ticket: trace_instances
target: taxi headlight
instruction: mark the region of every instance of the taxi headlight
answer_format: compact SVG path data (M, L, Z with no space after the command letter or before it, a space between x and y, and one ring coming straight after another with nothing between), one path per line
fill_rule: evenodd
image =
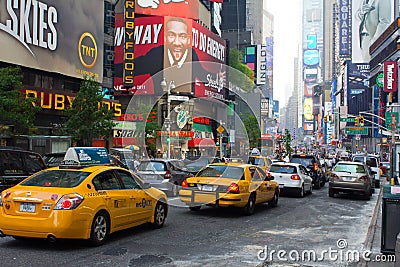
M64 195L62 196L57 203L54 208L54 210L71 210L76 208L83 202L84 198L84 197L76 193L72 193L74 194L70 194Z

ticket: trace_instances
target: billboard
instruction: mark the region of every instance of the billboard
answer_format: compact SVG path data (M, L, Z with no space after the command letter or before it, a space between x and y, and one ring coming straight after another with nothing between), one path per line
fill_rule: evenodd
M313 121L313 98L311 97L306 97L308 98L304 98L304 108L303 106L304 114L304 121Z
M383 88L384 92L397 92L397 62L395 61L385 61L383 65L384 70L383 71L384 76L383 83Z
M271 93L273 89L273 55L274 41L273 37L267 37L266 40L266 57L267 77L267 89L268 87ZM272 94L269 96L272 97Z
M267 62L267 56L266 45L257 45L257 61L256 80L256 84L259 85L263 85L266 83L267 69L266 60Z
M315 34L310 34L308 35L307 36L307 49L316 49L317 47L317 35Z
M254 71L256 70L256 46L252 45L254 46L248 46L244 48L244 64L245 62L247 66Z
M164 76L168 82L174 81L175 88L173 92L185 93L189 94L194 92L195 96L201 96L225 99L224 85L225 81L226 42L215 34L192 20L175 17L164 17L152 16L135 18L134 41L135 60L134 85L127 88L123 86L122 75L123 71L124 27L123 14L116 14L115 59L115 69L114 88L117 94L150 94L161 93L160 83ZM213 62L221 64L208 64L208 62Z
M191 1L185 0L162 1L152 0L136 0L136 4L135 11L136 14L141 14L159 16L174 16L195 19L199 19L199 14L198 16L199 10L199 1L195 0L196 1L190 0Z
M312 97L313 95L313 88L314 84L310 84L304 83L304 96L307 97Z
M355 63L347 62L347 80L348 96L352 98L352 95L357 95L363 93L363 92L368 90L369 86L370 71L370 67L368 63Z
M303 61L304 65L309 66L315 66L319 65L319 50L317 49L307 49L309 50L304 50L303 55Z
M351 12L351 1L345 0L340 0L339 5L339 55L342 57L347 57L351 55L351 21L350 10Z
M318 69L315 67L311 68L304 68L304 79L305 83L317 83L318 73Z
M394 0L352 0L352 5L351 9L352 15L352 61L359 63L366 63L370 61L369 48L372 43L381 35L394 20ZM348 1L342 0L343 3Z
M82 78L84 74L93 75L97 81L102 82L103 76L104 15L104 2L100 0L77 1L69 0L59 1L53 0L33 1L28 5L23 1L19 4L15 1L0 1L0 32L1 48L0 61L55 73L78 78Z

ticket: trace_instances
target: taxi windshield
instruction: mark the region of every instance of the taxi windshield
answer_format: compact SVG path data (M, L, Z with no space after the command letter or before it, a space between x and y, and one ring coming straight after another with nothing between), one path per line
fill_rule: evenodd
M77 186L87 177L91 174L88 172L69 170L49 170L51 171L46 171L35 174L25 181L21 183L21 185L28 186L37 186L50 187L71 188Z
M222 166L208 166L208 167L200 171L196 176L197 177L209 177L230 178L235 178L239 180L243 178L244 170L244 169L240 167Z

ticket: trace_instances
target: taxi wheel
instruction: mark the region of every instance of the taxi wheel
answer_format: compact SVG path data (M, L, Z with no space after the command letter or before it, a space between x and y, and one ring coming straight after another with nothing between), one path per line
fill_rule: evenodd
M91 229L91 233L89 241L90 244L94 246L98 246L104 244L107 239L109 232L109 221L108 217L105 212L100 212L95 215L95 216L92 223Z
M166 218L167 212L166 208L166 204L160 201L158 201L155 208L154 213L154 219L153 228L157 229L161 228L164 224Z
M278 204L279 194L277 191L275 191L273 199L268 202L268 206L271 207L277 207Z
M255 207L255 198L256 200L255 194L251 194L249 197L248 201L245 207L244 206L244 211L245 215L252 215L254 213Z

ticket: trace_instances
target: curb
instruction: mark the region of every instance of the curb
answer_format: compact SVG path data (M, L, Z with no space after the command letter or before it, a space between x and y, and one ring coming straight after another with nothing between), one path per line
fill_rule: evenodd
M369 225L365 241L363 243L362 251L370 250L371 252L373 243L375 237L377 221L378 214L382 199L383 189L383 183L381 183L381 186L379 192L377 201L375 205L373 215L371 219L370 225ZM361 259L359 263L358 262L357 267L366 267L368 262L366 260L362 259Z

